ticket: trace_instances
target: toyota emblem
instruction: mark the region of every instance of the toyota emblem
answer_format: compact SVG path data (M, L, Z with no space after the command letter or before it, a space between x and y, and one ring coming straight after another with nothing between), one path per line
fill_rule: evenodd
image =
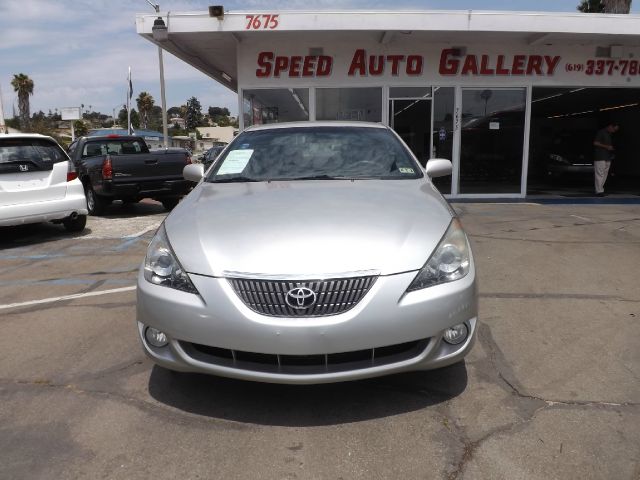
M317 297L316 293L312 290L306 287L295 287L287 292L285 296L285 300L288 305L293 308L297 310L301 310L308 309L316 303Z
M29 166L25 164L19 164L19 170L23 172L25 172L29 170Z

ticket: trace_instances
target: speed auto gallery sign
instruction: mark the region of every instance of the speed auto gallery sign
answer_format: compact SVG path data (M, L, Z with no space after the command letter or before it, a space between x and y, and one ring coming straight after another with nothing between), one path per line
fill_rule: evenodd
M503 52L486 50L470 51L457 48L440 48L423 53L414 51L380 53L380 46L368 48L340 49L335 54L305 55L267 50L247 52L254 60L242 63L241 73L246 84L303 82L308 79L317 82L347 81L352 82L356 79L361 83L379 83L381 79L416 79L432 81L445 81L455 79L455 83L487 82L496 83L515 83L517 79L524 79L528 83L619 85L640 85L640 52L628 52L624 58L595 58L595 48L565 49L555 50L549 47L540 52Z

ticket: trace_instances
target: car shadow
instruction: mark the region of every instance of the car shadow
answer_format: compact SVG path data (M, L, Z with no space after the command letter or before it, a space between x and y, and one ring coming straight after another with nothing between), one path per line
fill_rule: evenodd
M158 402L190 413L223 420L274 426L322 426L356 422L387 417L418 410L445 402L461 394L466 388L468 380L465 362L460 362L452 366L436 370L406 373L359 381L317 385L282 385L243 381L199 374L173 372L157 366L153 367L149 381L149 393Z
M168 213L160 203L150 199L145 199L138 203L127 204L117 201L106 207L104 214L94 217L88 217L87 226L82 232L68 232L62 224L55 224L51 222L45 222L12 226L0 227L0 249L30 246L71 237L78 238L92 234L91 226L93 219L133 218L157 215L167 215Z
M62 224L55 224L48 222L46 223L29 224L16 226L0 227L0 250L4 248L24 247L72 237L77 238L89 235L93 232L88 226L81 232L68 232Z
M150 199L145 199L136 203L124 203L120 201L116 201L105 207L104 213L97 216L103 218L126 218L141 217L168 213L164 208L161 203Z

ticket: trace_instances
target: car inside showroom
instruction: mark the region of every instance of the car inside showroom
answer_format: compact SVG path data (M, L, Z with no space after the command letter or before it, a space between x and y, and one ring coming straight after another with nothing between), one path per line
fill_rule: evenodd
M345 120L380 122L394 129L423 164L430 158L447 158L453 161L453 176L435 181L440 191L450 198L521 198L538 195L594 196L593 142L597 132L612 121L620 125L613 137L614 154L607 189L610 194L637 194L640 166L635 157L638 141L634 132L640 104L640 20L634 16L567 13L460 11L228 12L222 7L211 7L207 12L138 14L137 33L238 93L241 130L253 125L292 121Z

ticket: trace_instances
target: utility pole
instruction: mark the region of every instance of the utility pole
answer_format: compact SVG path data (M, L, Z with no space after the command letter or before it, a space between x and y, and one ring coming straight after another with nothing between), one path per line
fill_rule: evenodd
M0 134L8 133L8 129L5 124L3 108L2 99L2 95L1 86L0 89Z

